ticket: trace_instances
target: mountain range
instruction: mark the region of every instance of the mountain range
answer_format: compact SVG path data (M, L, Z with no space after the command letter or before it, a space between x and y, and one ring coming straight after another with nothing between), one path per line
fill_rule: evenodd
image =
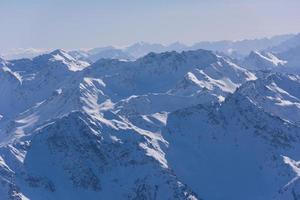
M195 45L193 51L178 42L167 47L157 44L138 43L123 50L112 47L99 48L86 51L65 51L60 49L31 58L13 59L0 59L0 199L27 200L44 199L48 200L115 199L166 199L253 200L291 200L300 199L300 81L298 61L299 49L295 42L298 35L287 35L261 41L227 42L217 43L221 47L213 49L206 43ZM243 57L230 56L226 50L240 47L238 54L250 55ZM208 50L198 48L206 46Z
M156 43L139 42L125 47L118 47L110 46L93 48L86 50L70 50L69 54L76 58L79 58L83 60L89 60L90 62L94 62L102 58L118 59L125 60L134 60L144 56L151 52L158 53L169 51L175 51L180 52L190 50L205 49L223 53L235 58L242 58L248 55L252 51L259 51L266 50L276 52L287 50L293 47L299 46L300 42L299 38L300 34L285 34L283 35L279 35L267 38L268 37L257 39L249 39L234 41L227 40L219 41L204 41L189 45L184 44L179 42L175 42L167 45ZM8 59L32 58L41 54L50 52L50 50L29 48L25 49L20 48L14 49L7 52L3 53L2 57Z

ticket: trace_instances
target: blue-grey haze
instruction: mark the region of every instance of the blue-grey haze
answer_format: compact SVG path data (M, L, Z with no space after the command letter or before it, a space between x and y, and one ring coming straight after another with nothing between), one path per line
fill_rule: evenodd
M64 48L68 49L75 48L86 48L107 45L127 45L139 41L155 42L164 44L179 41L190 44L198 41L213 40L253 38L288 33L300 32L300 0L294 0L179 0L105 0L28 0L24 1L16 0L0 0L0 53L13 48Z

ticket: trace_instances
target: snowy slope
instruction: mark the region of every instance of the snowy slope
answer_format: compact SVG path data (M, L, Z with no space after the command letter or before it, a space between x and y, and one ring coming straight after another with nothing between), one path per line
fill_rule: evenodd
M279 53L276 54L268 52L252 52L246 57L242 60L241 65L242 66L250 70L270 70L276 72L294 73L299 74L300 72L300 65L299 54L300 46L297 47L289 49L286 51Z
M6 65L7 64L5 60L0 57L0 67L2 67Z
M249 82L243 85L237 92L246 96L254 103L258 106L263 108L266 111L274 115L278 116L287 121L298 124L300 123L300 77L296 75L287 75L276 73L266 74L265 76L254 81Z
M53 93L65 83L70 81L71 77L75 76L75 72L83 69L89 65L85 62L76 60L65 52L60 50L57 50L51 53L39 56L32 59L26 59L10 61L7 63L5 67L0 68L0 75L2 83L0 87L1 91L0 98L1 98L0 105L0 113L8 119L16 117L20 113L24 112L28 109L37 105L53 95Z
M150 54L134 62L96 63L90 68L89 74L101 74L106 73L107 75L101 77L106 84L109 91L105 92L114 100L122 100L116 104L117 110L123 113L138 114L151 114L164 111L173 111L177 109L200 103L205 103L209 104L223 101L227 94L234 92L237 87L246 81L256 79L255 75L248 71L238 66L228 59L216 55L209 51L201 50L178 53L176 52L170 52L159 54ZM106 66L97 72L93 71L100 69L99 65Z
M280 59L273 54L268 52L263 52L253 51L243 60L242 65L243 66L248 69L253 70L273 70L282 71L285 69L283 69L288 62L288 61Z
M163 166L163 162L155 161L161 156L158 147L150 146L149 142L153 139L152 143L159 139L147 132L139 129L135 130L123 122L118 120L105 123L100 121L105 119L94 119L81 112L73 112L68 115L49 123L32 133L30 136L23 138L21 142L13 144L7 147L2 147L0 151L2 156L11 157L11 168L18 173L13 175L12 182L4 183L4 186L13 187L13 189L9 190L9 195L23 195L30 199L37 199L44 197L47 199L81 199L85 198L92 199L106 198L121 199L151 199L157 196L161 199L184 199L192 195L188 188L181 184L173 174ZM20 144L23 144L23 151L19 148ZM154 153L157 157L151 156ZM15 149L13 153L11 149ZM21 156L21 160L17 159Z
M237 64L231 59L206 50L179 52L151 53L134 61L123 61L115 59L101 59L90 65L79 56L60 50L29 59L6 61L0 70L0 199L45 199L50 200L79 199L234 199L293 199L293 193L299 196L299 134L298 117L295 111L299 103L299 77L279 74L264 75L260 74L255 75ZM266 101L262 100L268 97L273 97Z
M288 185L292 181L297 182L298 175L293 167L286 165L286 160L282 155L286 156L295 160L299 160L299 127L295 126L265 112L251 101L248 97L237 92L232 95L219 107L196 106L180 110L170 114L168 118L167 125L164 135L169 144L169 148L166 152L166 158L174 173L197 193L202 193L202 199L293 199L293 193L290 191L299 191L296 183ZM177 159L179 156L181 160Z
M20 66L24 61L15 62L10 66L16 73L20 73L23 77L14 79L16 89L8 91L6 95L7 102L3 101L1 113L14 123L14 128L10 128L11 121L6 123L1 127L12 135L16 134L23 135L25 129L32 130L48 120L60 117L70 111L85 108L84 110L113 109L120 114L125 115L154 114L158 112L168 112L200 103L211 104L223 101L227 94L232 93L240 85L246 81L256 79L254 75L246 70L239 67L229 60L218 56L208 51L199 51L178 53L173 52L156 55L152 54L134 62L122 62L114 60L104 60L76 73L69 69L72 64L68 65L65 60L58 64L50 62L53 58L52 54L57 55L57 52L33 59L35 66L30 61L25 67L25 72L20 70ZM193 80L188 76L193 73L199 77ZM23 78L28 73L33 73L33 78ZM44 64L42 69L36 64L37 60ZM18 107L13 105L18 101ZM21 96L16 100L15 96Z

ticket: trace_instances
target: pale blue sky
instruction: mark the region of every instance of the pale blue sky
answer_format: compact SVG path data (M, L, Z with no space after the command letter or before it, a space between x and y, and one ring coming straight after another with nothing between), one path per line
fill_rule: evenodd
M179 41L189 44L195 42L207 40L240 39L275 35L285 33L293 33L300 32L300 0L294 0L117 0L11 0L0 0L0 52L13 48L63 48L67 49L76 48L87 48L108 45L127 45L139 41L165 43L163 44Z

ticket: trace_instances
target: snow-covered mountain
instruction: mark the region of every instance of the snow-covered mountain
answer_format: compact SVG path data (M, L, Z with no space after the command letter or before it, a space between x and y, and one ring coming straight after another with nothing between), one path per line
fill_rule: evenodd
M67 53L74 58L78 60L82 60L85 61L90 62L88 58L89 58L90 55L87 51L83 50L71 50L73 51L68 51Z
M155 44L144 42L138 42L123 48L119 48L111 46L95 48L91 49L87 51L84 51L87 56L83 56L87 58L92 62L96 62L97 60L104 59L114 59L128 61L135 60L144 56L152 52L155 53L159 53L167 51L177 51L179 52L187 49L187 46L178 42L174 43L171 44L166 46L161 44ZM77 51L71 51L73 52L71 53L75 52Z
M6 61L4 59L0 58L0 67L4 67L2 66L6 65Z
M243 60L240 64L248 69L255 70L270 70L280 72L293 73L300 74L300 61L299 56L300 50L300 34L297 34L284 41L279 44L261 51L253 51L246 57Z
M277 53L252 51L249 55L242 60L241 65L246 68L252 70L269 70L277 72L295 73L298 74L300 73L300 60L299 58L300 46L298 46L287 50L280 53Z
M127 52L121 49L118 49L114 47L110 46L107 47L97 48L89 50L88 53L89 54L88 59L92 61L93 62L95 62L100 59L110 59L127 60L133 60L137 57L135 57L131 55Z
M242 65L248 69L255 70L275 70L279 71L282 70L283 72L283 69L288 62L289 61L283 60L282 60L275 55L269 52L263 52L253 51L243 60Z
M166 47L164 45L156 43L149 43L143 42L139 42L134 44L133 44L125 48L125 52L127 52L131 55L136 58L139 58L146 55L151 52L158 53L164 52Z
M256 105L260 107L265 111L277 116L291 123L300 125L300 77L296 75L291 75L276 73L268 73L254 81L250 81L243 85L237 92L249 98Z
M151 53L134 61L124 61L116 59L101 59L91 64L79 53L57 50L31 59L4 61L0 71L0 199L45 199L49 200L80 199L226 199L292 199L300 195L299 186L299 125L298 114L294 110L299 109L299 77L279 74L255 74L241 67L231 59L206 50L175 52Z
M13 116L16 114L26 110L49 97L55 90L60 88L64 81L67 81L68 77L85 68L90 65L86 62L77 60L72 57L63 50L55 50L53 52L36 57L32 59L25 59L8 61L5 67L1 67L1 82L5 83L1 85L2 91L0 95L1 100L0 105L0 113L5 116Z
M196 193L201 193L203 199L292 199L299 196L299 168L298 164L299 156L299 126L294 125L266 112L248 97L238 92L231 94L220 107L205 106L200 105L176 111L169 115L164 133L165 138L169 143L169 147L166 151L166 158L170 167L173 169L174 173Z
M168 45L158 44L160 43L155 43L139 42L131 45L124 48L117 48L110 46L106 47L94 48L87 52L91 55L94 55L92 61L95 61L100 58L112 58L117 59L130 60L137 59L146 55L151 52L155 53L159 53L169 51L175 51L180 52L184 51L201 49L205 49L222 53L233 57L234 58L240 58L245 56L253 50L259 51L276 47L282 43L287 44L292 43L297 35L288 34L286 35L282 35L276 36L269 38L255 39L251 40L229 41L225 41L199 42L189 46L179 42L172 43Z
M299 41L300 34L285 34L276 36L268 38L249 39L234 41L227 40L223 41L202 41L191 45L187 45L180 42L176 42L166 45L157 43L139 42L133 44L125 47L118 47L110 46L98 47L87 50L87 49L76 50L72 49L67 52L75 58L91 62L95 62L100 59L111 59L130 60L134 60L144 56L151 52L158 53L169 51L175 51L180 52L190 50L204 49L222 53L233 58L242 58L248 55L252 51L263 51L276 53L280 53L296 47L300 45L300 39ZM49 49L27 48L18 48L0 52L0 56L8 60L27 58L33 58L39 55L51 52Z
M107 94L114 100L122 100L117 104L122 106L122 110L127 112L150 113L154 113L153 108L156 112L161 111L168 111L176 109L201 102L204 103L221 102L228 93L232 93L236 88L247 80L251 80L256 78L253 74L231 62L231 60L218 56L209 51L202 50L196 51L189 51L181 53L174 52L169 52L158 54L151 53L144 57L134 62L119 62L111 63L111 61L102 61L94 64L88 69L90 76L97 74L106 74L102 79L107 86ZM165 110L160 110L163 106Z
M157 43L139 42L133 44L125 47L120 47L108 46L93 48L92 49L70 50L68 52L72 57L92 63L100 59L134 60L144 56L151 52L158 53L169 51L175 51L179 52L190 50L205 49L221 53L234 58L240 59L248 55L252 51L262 51L280 53L300 45L299 40L299 34L288 34L284 35L280 35L268 38L252 39L248 39L237 41L204 41L189 45L184 44L179 42L175 42L167 45ZM51 52L49 49L27 48L19 48L5 51L0 53L0 56L8 60L27 58L31 59L37 56Z

